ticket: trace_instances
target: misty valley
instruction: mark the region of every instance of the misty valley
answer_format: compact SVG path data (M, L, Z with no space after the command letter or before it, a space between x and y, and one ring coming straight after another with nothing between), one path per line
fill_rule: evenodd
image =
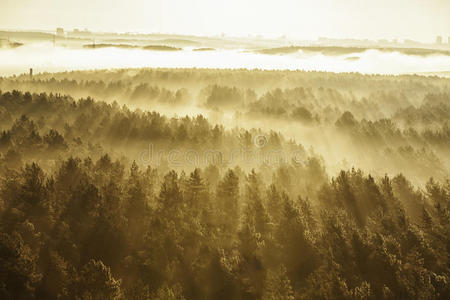
M450 0L189 0L0 0L0 300L409 300L450 300Z

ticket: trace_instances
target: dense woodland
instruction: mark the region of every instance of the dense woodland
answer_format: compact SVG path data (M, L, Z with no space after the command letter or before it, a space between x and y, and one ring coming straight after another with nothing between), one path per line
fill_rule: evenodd
M48 74L0 78L0 299L450 299L450 179L450 80L436 77L404 76L374 76L312 72L298 72L230 70L119 70ZM149 146L160 157L148 157ZM163 114L160 110L172 109L176 114ZM195 107L194 114L181 114ZM226 121L231 112L233 122Z
M51 74L47 73L37 75L32 78L26 75L0 79L0 90L11 91L15 89L37 93L45 92L54 96L69 95L75 99L91 97L97 101L104 101L120 108L125 104L135 114L135 109L145 111L156 111L165 116L179 120L188 115L193 119L200 115L209 120L211 126L219 125L227 129L244 128L249 131L253 128L282 135L288 141L292 139L308 150L312 149L324 158L325 165L333 173L355 166L371 172L377 176L402 172L417 184L422 184L431 176L444 180L449 176L450 164L450 128L450 90L449 79L408 75L400 76L365 75L352 73L338 74L319 72L240 70L154 69L124 69L108 71L80 71ZM126 128L133 128L131 118L120 113ZM95 116L95 122L101 120Z

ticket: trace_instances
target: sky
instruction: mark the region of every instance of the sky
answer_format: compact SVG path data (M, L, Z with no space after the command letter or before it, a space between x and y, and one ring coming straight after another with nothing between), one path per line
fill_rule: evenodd
M67 30L87 28L94 31L134 32L151 33L155 32L206 35L224 34L234 36L261 35L271 37L286 36L295 38L314 39L319 37L342 38L394 39L413 39L426 42L434 41L437 35L443 35L445 42L450 34L450 0L263 0L79 0L0 0L0 29L23 29L54 30L60 26Z

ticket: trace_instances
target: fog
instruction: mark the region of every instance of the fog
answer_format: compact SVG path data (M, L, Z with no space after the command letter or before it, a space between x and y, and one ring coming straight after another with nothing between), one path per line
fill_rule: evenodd
M156 46L170 51L145 50L127 45L90 49L38 43L0 50L0 75L21 74L0 78L0 280L0 299L396 299L448 299L450 294L448 259L450 200L450 79L437 76L399 75L394 74L449 71L449 56L414 50L335 48L292 47L263 50L271 54L259 54L260 49L195 51ZM420 284L414 278L425 278Z
M0 76L8 76L28 72L29 68L33 68L35 72L55 72L71 70L82 70L116 68L158 67L165 68L209 68L236 69L240 68L274 70L294 70L342 72L358 72L366 74L402 74L443 72L450 70L450 56L439 54L424 56L407 55L397 52L382 52L371 48L361 53L354 53L343 55L326 55L315 53L305 53L300 50L296 53L283 55L271 55L259 54L243 49L204 51L194 51L190 48L186 48L180 51L154 51L138 49L105 48L97 49L90 49L70 48L62 46L55 46L51 43L35 43L12 49L0 49Z

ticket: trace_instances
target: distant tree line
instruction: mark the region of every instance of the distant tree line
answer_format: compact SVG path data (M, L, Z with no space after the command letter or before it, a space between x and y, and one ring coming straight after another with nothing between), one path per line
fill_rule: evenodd
M241 148L264 154L270 158L270 150L285 153L289 161L293 152L302 153L302 161L309 157L322 158L309 149L305 149L302 144L286 138L278 131L267 132L256 129L227 129L222 125L212 123L203 116L168 117L157 112L132 110L115 102L111 103L98 102L89 97L75 100L71 97L58 94L33 94L14 90L10 92L0 92L0 152L9 153L7 161L12 168L22 155L26 159L44 159L50 152L56 157L64 158L83 155L98 159L105 151L114 157L122 155L124 151L129 160L137 160L151 145L156 154L160 149L166 155L169 150L176 149L183 153L192 149L203 153L210 150L216 153L221 152L225 168L238 164L248 164L247 171L262 164L261 160L243 158L241 154L232 164L225 162L235 150ZM318 122L322 119L318 115L314 117L306 110L297 109L293 112L313 123L310 129L326 142L327 134L335 137L331 143L338 149L343 147L356 156L369 156L368 166L382 167L388 173L400 171L424 183L430 176L444 180L448 175L450 148L450 127L445 117L450 106L444 102L446 96L429 95L420 109L427 118L430 126L417 126L418 121L411 127L402 124L393 117L372 121L364 119L359 120L348 110L339 115L335 122L324 128ZM264 147L258 148L254 141L260 135L266 139ZM266 115L260 118L270 120ZM278 100L273 100L273 108Z

